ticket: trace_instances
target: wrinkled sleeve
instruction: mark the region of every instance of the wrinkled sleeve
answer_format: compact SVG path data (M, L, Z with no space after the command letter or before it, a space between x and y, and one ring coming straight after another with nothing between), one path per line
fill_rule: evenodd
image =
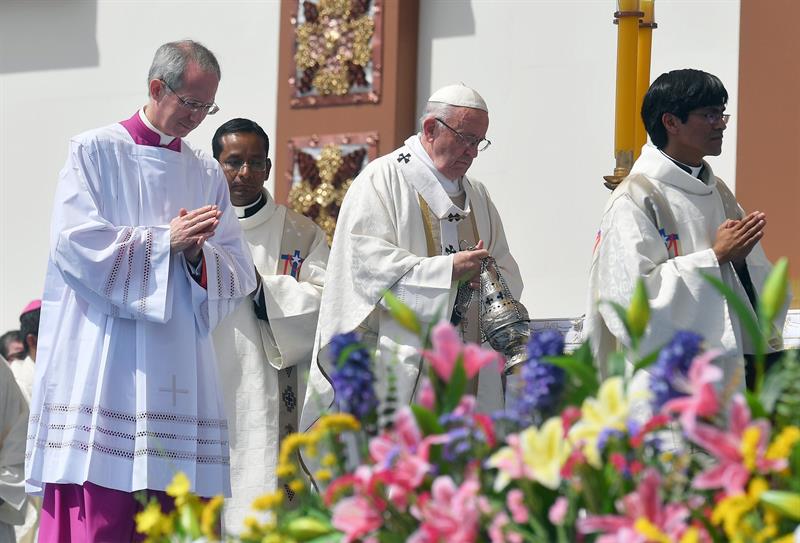
M207 281L205 289L195 281L190 279L192 291L192 302L198 327L204 334L208 334L228 315L233 312L241 301L255 290L256 286L254 267L251 256L237 219L229 201L227 185L221 172L217 169L209 169L208 173L213 179L212 203L218 206L222 214L214 236L205 242L203 248L203 257ZM183 272L190 278L188 266L182 265Z
M102 213L101 194L108 188L100 177L96 161L83 145L72 141L68 160L61 172L55 197L51 236L51 258L66 284L80 297L102 312L117 317L163 322L170 318L170 305L168 301L168 284L170 277L170 225L154 226L120 226L112 224Z
M607 301L613 301L627 308L638 279L643 277L648 294L651 312L646 348L651 349L664 344L677 330L686 329L698 331L707 337L722 337L724 321L720 316L722 301L720 294L707 283L702 273L722 280L721 271L713 249L709 248L670 259L664 241L652 222L627 195L617 199L605 215L601 223L601 240L597 248L597 294L595 301L610 333L625 344L629 343L623 324Z
M358 271L356 277L369 289L380 289L369 297L380 301L387 289L412 309L419 318L426 322L449 315L451 308L447 307L453 282L452 277L453 255L419 256L399 246L398 233L398 219L392 206L385 202L381 193L373 183L362 192L361 212L357 213L350 230L349 243L353 249L352 264ZM409 213L422 213L412 202Z
M490 254L495 260L513 296L518 300L522 297L523 283L519 267L516 261L511 254L500 215L488 194L485 194L487 204L491 230L491 238L488 242L487 249Z
M289 275L262 275L263 292L269 321L259 321L263 342L270 364L277 369L283 369L311 359L313 344L329 251L324 233L319 228L307 256L302 264L298 280Z

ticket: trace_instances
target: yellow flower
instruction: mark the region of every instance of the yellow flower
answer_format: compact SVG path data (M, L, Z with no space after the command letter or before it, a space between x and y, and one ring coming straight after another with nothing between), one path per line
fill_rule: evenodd
M274 492L265 494L255 499L252 504L252 508L259 511L265 511L273 509L281 504L283 500L283 490L277 490Z
M634 530L646 538L649 543L672 543L668 535L663 532L655 525L645 517L639 517L634 524Z
M315 472L314 478L319 481L324 482L328 481L332 478L332 474L330 470L326 469L321 469Z
M571 448L565 439L561 417L553 417L546 421L539 430L533 426L520 433L520 442L524 463L530 467L535 479L543 485L551 489L556 489L559 485L561 480L560 473L564 463L571 452Z
M332 453L328 452L321 460L321 462L322 466L329 467L336 465L337 461L337 460L336 456Z
M598 468L601 468L600 455L597 446L598 437L604 429L614 429L624 432L629 411L629 403L625 394L623 378L618 376L607 379L601 386L597 398L587 398L583 403L581 411L583 417L570 429L569 436L573 443L584 441L583 451L589 463Z
M768 490L768 483L762 478L754 478L749 484L747 493L734 495L725 497L715 506L711 519L712 524L717 525L722 524L726 535L731 539L735 539L740 530L742 517L757 506L760 497L762 493Z
M699 530L695 527L689 527L684 533L679 542L680 543L700 543L700 535Z
M185 473L181 472L177 472L174 476L171 483L166 488L166 493L173 498L181 498L186 496L189 492L191 487L191 483Z
M135 516L137 532L149 535L159 535L159 529L161 522L162 516L160 504L155 500L151 500L144 509Z
M219 513L223 503L223 498L220 494L210 500L203 508L201 514L201 531L209 540L214 541L218 540L216 528L217 522L219 518Z
M289 477L293 475L297 472L297 467L293 464L280 464L276 469L276 475L280 478L285 478Z
M305 484L303 480L299 479L294 479L289 483L289 487L292 491L296 492L300 492L301 491L305 488Z
M797 442L800 441L800 428L793 426L786 426L781 432L773 441L768 448L766 454L766 459L771 460L780 460L788 458Z
M757 426L749 426L743 433L741 445L741 451L743 459L743 463L748 470L752 472L755 469L757 457L759 441L761 433Z
M361 426L358 420L350 414L346 413L330 413L321 417L316 426L321 430L340 431L356 431L360 430Z

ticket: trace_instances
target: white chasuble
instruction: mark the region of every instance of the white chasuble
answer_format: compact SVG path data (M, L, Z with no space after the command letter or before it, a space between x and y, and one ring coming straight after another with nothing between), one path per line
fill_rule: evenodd
M256 286L253 263L229 202L226 180L217 162L183 143L178 151L136 144L123 126L116 124L74 137L55 195L50 254L44 292L27 450L26 475L29 492L40 493L46 482L83 484L86 480L101 486L129 492L144 489L164 490L176 472L183 471L192 483L192 490L203 497L230 493L228 435L210 332ZM190 276L183 254L170 252L170 222L183 209L191 210L213 203L223 212L214 236L203 245L205 289Z
M333 389L327 377L333 369L326 348L335 334L357 330L362 333L368 345L377 348L375 370L379 397L385 397L388 372L395 374L399 403L409 403L416 393L420 378L427 369L419 354L419 338L404 329L390 317L383 301L384 292L389 290L413 310L425 326L451 316L458 285L452 279L452 256L446 247L458 243L458 221L448 220L450 214L467 215L466 210L457 208L431 171L408 144L397 150L370 163L354 181L345 198L338 218L321 306L315 349L317 353L312 363L301 428L307 429L333 401ZM500 217L483 184L465 177L461 180L469 210L487 250L496 260L515 297L521 295L522 283L517 264L510 253ZM478 395L481 409L488 410L503 407L500 377L496 371L481 373ZM439 238L445 250L443 255L434 247L431 255L425 222L428 218L420 206L425 204L438 219Z
M603 215L595 246L593 263L590 274L590 295L585 337L589 338L596 353L603 359L616 341L629 344L623 325L609 304L601 301L613 301L627 308L637 280L643 277L648 293L651 310L649 326L640 351L646 354L667 343L678 330L688 330L703 335L708 348L718 348L731 355L722 365L727 376L742 369L741 354L753 352L736 315L725 300L701 275L706 274L724 281L744 300L748 299L744 288L731 263L720 265L712 248L718 227L727 219L720 193L721 182L705 162L700 180L681 169L657 149L647 145L632 168L631 175L642 174L663 194L674 216L677 232L660 232L652 220L628 194L609 200ZM759 242L745 260L758 297L771 267ZM681 253L671 259L667 246L676 239ZM779 331L783 325L785 311L775 320Z
M16 539L14 525L23 525L26 515L27 501L24 476L25 447L28 412L28 405L5 359L0 356L0 543L13 543Z
M230 433L232 497L224 502L225 531L235 534L242 530L244 517L254 515L251 505L255 498L275 489L279 482L275 474L280 442L287 434L296 432L311 358L319 305L329 251L324 232L309 219L275 203L265 190L266 205L253 215L239 220L260 276L266 304L267 321L257 319L252 300L245 302L219 325L213 333ZM294 494L287 489L286 501L291 503Z

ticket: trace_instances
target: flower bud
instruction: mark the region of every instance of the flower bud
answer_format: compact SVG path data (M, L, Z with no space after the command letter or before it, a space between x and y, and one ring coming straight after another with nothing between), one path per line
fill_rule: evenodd
M777 263L765 281L760 303L761 315L764 319L765 323L771 322L778 313L785 302L788 292L788 259L783 256Z
M422 329L418 319L412 310L392 293L388 291L384 294L384 299L393 318L402 326L413 333L420 334Z
M286 527L288 534L299 541L308 541L323 536L332 532L332 527L328 524L318 519L309 517L301 517L289 521Z
M637 340L642 337L646 329L649 320L650 310L648 300L648 296L643 279L638 279L626 316L628 323L630 333L633 339Z

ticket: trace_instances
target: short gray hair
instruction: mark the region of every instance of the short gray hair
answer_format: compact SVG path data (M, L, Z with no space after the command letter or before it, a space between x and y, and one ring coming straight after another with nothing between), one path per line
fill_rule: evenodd
M456 108L454 106L440 102L427 102L425 109L419 119L420 131L422 131L425 120L432 118L441 118L446 121L450 115Z
M218 61L212 52L201 43L191 40L182 40L164 44L157 49L150 67L148 77L148 90L150 81L157 79L164 81L168 86L177 91L182 87L184 74L190 62L195 62L202 71L216 75L217 79L221 79L221 72Z

